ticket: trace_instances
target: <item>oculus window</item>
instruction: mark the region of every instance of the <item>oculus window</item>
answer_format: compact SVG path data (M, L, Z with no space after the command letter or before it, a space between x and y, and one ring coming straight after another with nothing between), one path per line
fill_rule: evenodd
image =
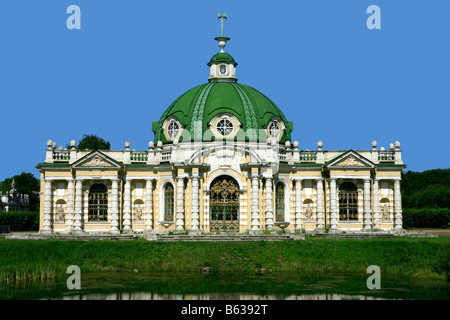
M225 137L231 135L234 129L234 126L232 122L228 119L222 119L217 122L216 129L219 134Z
M180 127L178 123L176 121L172 120L169 124L167 129L167 133L168 133L170 139L173 140L177 137L180 131Z

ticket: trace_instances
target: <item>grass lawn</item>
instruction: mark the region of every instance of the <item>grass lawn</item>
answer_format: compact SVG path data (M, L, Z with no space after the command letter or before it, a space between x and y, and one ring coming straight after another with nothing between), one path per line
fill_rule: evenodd
M323 239L310 237L305 240L270 242L265 241L251 242L152 242L139 239L127 241L96 240L88 241L46 240L26 240L0 239L0 281L37 280L62 276L67 277L66 270L69 265L78 265L83 273L108 271L113 272L127 271L136 272L202 272L207 269L210 273L239 273L272 272L332 272L365 273L368 266L375 265L380 267L382 274L397 275L428 279L448 279L450 271L450 236L441 236L437 238L418 238L400 237L385 239Z

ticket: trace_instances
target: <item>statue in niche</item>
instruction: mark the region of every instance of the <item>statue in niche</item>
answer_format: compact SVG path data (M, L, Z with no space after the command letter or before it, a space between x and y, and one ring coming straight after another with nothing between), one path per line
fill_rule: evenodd
M63 204L60 204L56 211L55 220L56 220L64 222L65 220L65 214L63 206Z
M136 209L136 211L135 216L137 221L142 221L142 217L143 211L141 205L138 205Z
M389 206L388 208L387 204L383 204L385 205L382 208L382 220L385 220L383 221L389 220Z
M312 216L312 210L310 206L310 204L308 204L306 209L305 212L305 216L306 220L311 220Z

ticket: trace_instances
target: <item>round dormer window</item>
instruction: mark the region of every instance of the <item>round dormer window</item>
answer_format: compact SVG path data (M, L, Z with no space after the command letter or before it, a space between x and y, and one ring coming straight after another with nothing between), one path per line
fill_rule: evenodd
M234 126L232 122L228 119L222 119L217 122L216 129L219 134L225 137L230 135L233 131L234 130Z
M220 75L226 75L227 73L227 69L226 65L220 65L219 67L219 71Z
M279 135L280 135L280 128L277 122L276 121L272 121L269 125L268 131L271 138L278 139Z
M167 131L168 134L170 139L173 140L178 136L180 129L179 124L175 121L171 121L168 126Z

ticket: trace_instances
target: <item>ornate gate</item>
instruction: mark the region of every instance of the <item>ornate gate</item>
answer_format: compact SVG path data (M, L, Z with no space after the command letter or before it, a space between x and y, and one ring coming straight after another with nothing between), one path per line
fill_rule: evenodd
M239 186L233 178L226 176L222 176L215 179L212 183L210 189L210 232L219 231L239 232Z

